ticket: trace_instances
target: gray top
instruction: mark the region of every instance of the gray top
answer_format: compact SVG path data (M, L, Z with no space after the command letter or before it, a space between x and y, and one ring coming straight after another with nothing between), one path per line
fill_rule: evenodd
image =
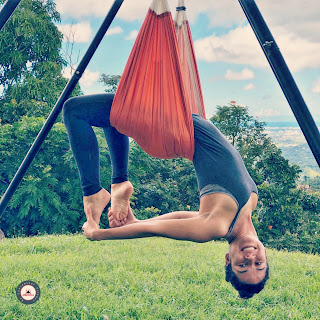
M204 119L198 115L192 114L193 119L195 142L195 149L193 161L197 177L200 197L212 193L224 193L230 195L236 202L238 206L238 211L230 227L226 237L231 235L240 212L243 207L247 202L252 192L258 193L257 187L249 174L239 153L223 135L212 122Z

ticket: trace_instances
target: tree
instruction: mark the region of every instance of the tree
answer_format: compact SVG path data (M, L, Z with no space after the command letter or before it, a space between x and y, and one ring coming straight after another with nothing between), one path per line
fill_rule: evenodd
M56 123L45 140L33 163L28 170L19 187L10 201L6 210L0 219L1 229L6 232L7 236L23 234L28 235L34 235L38 233L61 233L65 231L74 232L79 231L85 220L82 205L82 195L77 167L70 149L65 127L62 123ZM13 124L0 125L0 194L3 194L14 175L18 165L22 160L34 138L44 123L44 118L25 117ZM106 186L110 185L111 166L106 143L101 132L97 132L101 151L100 150L102 184ZM104 224L107 220L105 216Z
M0 34L0 84L4 88L3 92L0 96L0 118L2 123L13 123L24 116L47 116L53 107L67 82L63 77L62 70L66 63L61 56L61 47L62 35L58 30L55 23L60 21L60 15L55 9L55 3L51 0L23 0L5 26ZM78 86L75 91L75 95L81 93ZM0 4L5 1L0 0Z
M235 146L242 140L244 136L250 134L250 130L254 128L255 122L253 121L253 117L248 114L248 109L245 107L233 104L229 106L217 106L217 113L210 119L219 129L224 135L230 139L233 146ZM262 127L265 124L261 123Z
M1 32L0 37L0 46L1 50L0 63L0 84L6 88L10 85L23 81L27 75L32 75L36 77L44 71L43 64L47 62L54 62L60 65L62 63L59 51L61 47L62 36L55 25L55 22L60 22L60 16L55 8L55 4L53 0L23 0ZM0 4L4 4L5 0L0 0Z
M62 75L62 70L64 62L60 55L62 36L55 24L60 18L52 0L23 0L0 34L0 83L4 89L0 97L0 193L4 193L24 157L44 122L44 118L48 115L67 82ZM68 139L63 124L58 122L53 128L8 206L0 220L1 226L8 234L17 234L18 230L28 235L36 234L38 230L42 232L61 232L62 229L72 231L78 230L82 217L81 213L81 192L72 190L78 185L78 175L69 148ZM74 93L81 93L78 86Z
M59 123L54 126L39 152L33 164L28 170L20 186L17 190L0 220L3 229L7 235L22 233L29 235L37 234L37 232L61 232L63 228L67 230L76 230L80 219L80 210L81 196L77 189L79 185L77 172L73 164L68 157L69 146L63 124ZM34 138L35 134L39 131L44 122L44 118L30 118L26 117L17 122L0 126L0 152L1 156L0 165L0 192L2 195L12 178L17 168L17 166L22 160Z
M110 93L115 93L119 84L121 76L119 75L107 75L103 73L100 78L100 82L107 86L106 87L105 92Z
M197 181L193 165L190 161L181 158L166 160L154 158L145 153L133 140L130 145L130 165L129 169L130 175L130 179L135 187L134 197L132 203L133 208L137 210L138 216L144 219L150 216L151 213L162 214L173 211L186 211L190 210L197 211L199 203ZM148 215L144 216L147 210Z
M267 135L264 131L266 123L260 122L249 115L248 107L245 107L233 104L229 106L218 106L216 114L210 119L230 141L240 153L249 172L257 185L261 185L262 183L277 184L285 189L289 189L294 187L301 171L297 165L290 165L288 160L283 157L281 152Z

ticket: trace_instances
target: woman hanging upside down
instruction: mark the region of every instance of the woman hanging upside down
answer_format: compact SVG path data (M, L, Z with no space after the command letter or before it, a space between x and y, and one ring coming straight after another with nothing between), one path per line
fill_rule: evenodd
M265 248L258 238L250 216L258 204L257 187L247 171L240 155L213 124L197 115L193 115L195 146L193 162L195 168L200 194L200 205L199 212L173 212L145 220L139 220L135 218L131 210L129 201L133 191L133 187L128 178L129 139L110 125L109 118L114 95L109 93L71 98L65 103L63 112L64 120L72 150L78 166L83 194L84 209L87 219L82 228L86 237L91 240L131 239L145 237L160 236L180 240L187 240L201 243L224 237L229 243L229 252L225 255L226 265L226 280L231 282L242 298L249 298L262 290L269 274L269 270ZM101 187L99 175L99 151L96 136L91 126L103 128L110 152L112 168L111 194ZM111 208L108 214L110 229L99 229L99 223L102 212L111 199Z

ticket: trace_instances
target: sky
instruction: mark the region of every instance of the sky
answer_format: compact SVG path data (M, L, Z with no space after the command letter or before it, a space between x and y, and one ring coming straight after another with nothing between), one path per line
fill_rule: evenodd
M270 122L279 121L296 121L287 101L238 2L234 0L185 0L187 11L194 43L205 104L207 119L214 114L218 105L228 105L231 100L248 107L250 114L262 121ZM318 104L320 96L320 0L255 0L275 39L315 120L320 124L320 108ZM83 78L80 82L84 94L104 93L104 87L99 81L101 74L118 74L122 73L138 32L152 0L125 0L118 14L91 61ZM61 15L62 20L58 27L65 36L65 40L70 39L67 50L68 41L64 41L64 49L72 64L76 65L81 59L98 29L113 3L113 0L54 0ZM178 0L168 0L174 18ZM65 69L65 75L70 76L70 69ZM70 42L74 43L71 49Z

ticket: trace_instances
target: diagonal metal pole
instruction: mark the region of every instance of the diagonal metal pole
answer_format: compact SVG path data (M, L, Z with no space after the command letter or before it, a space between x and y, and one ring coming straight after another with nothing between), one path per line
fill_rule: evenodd
M0 12L0 32L3 27L14 11L21 1L22 0L7 0Z
M286 63L275 40L272 35L257 6L254 0L238 0L263 50L274 73L285 95L303 133L316 160L320 168L320 134L316 124L304 100Z
M0 202L0 217L7 207L7 205L22 179L37 153L60 113L63 107L64 102L67 100L78 82L103 38L121 6L124 0L115 0L115 1L108 14L102 24L75 72L71 79L69 81L57 102L46 121L31 147L2 198Z

